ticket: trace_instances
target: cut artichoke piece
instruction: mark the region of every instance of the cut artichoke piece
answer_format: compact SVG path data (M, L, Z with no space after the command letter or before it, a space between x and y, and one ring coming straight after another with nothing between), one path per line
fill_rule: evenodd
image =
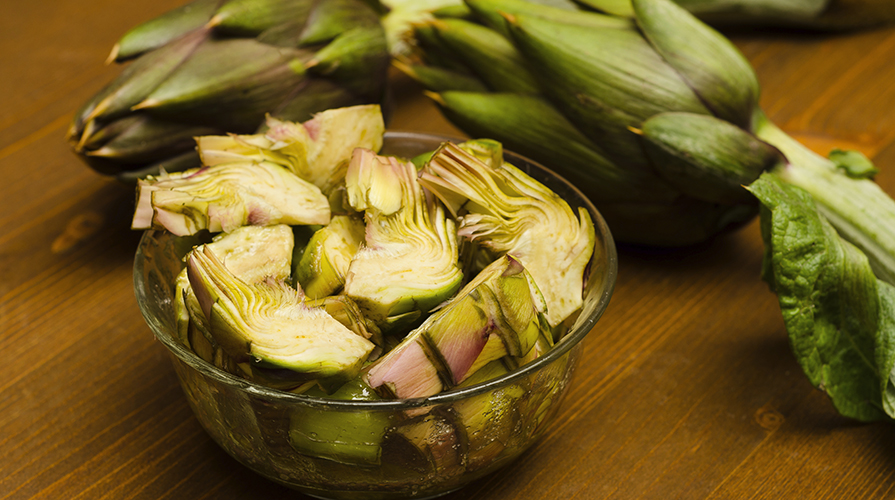
M292 229L286 225L274 226L245 226L228 233L219 234L206 246L223 261L228 270L235 276L249 284L259 283L269 278L276 280L285 280L290 275L294 239ZM178 334L182 340L187 339L191 328L197 329L207 337L209 333L202 310L190 285L187 270L183 269L176 278L174 307L178 325ZM191 342L187 344L195 349ZM201 346L207 350L209 346Z
M291 445L302 454L353 465L375 465L380 463L382 440L389 426L391 411L357 411L352 409L322 412L314 408L297 407L290 420L289 436ZM332 394L328 395L316 388L309 389L304 395L340 400L371 401L382 399L358 378L345 384Z
M555 328L582 306L582 293L586 267L594 251L595 229L588 213L584 208L579 208L577 218L567 203L555 193L509 163L492 161L490 166L455 144L445 143L430 160L421 173L420 183L446 204L455 216L461 216L458 234L500 253L509 254L518 259L534 279L546 300L548 323Z
M267 162L240 162L188 170L183 172L148 177L137 184L137 203L131 229L165 229L179 236L194 234L204 229L214 232L230 232L244 225L305 224L327 224L330 219L330 207L327 199L316 186L299 178L281 166Z
M206 246L202 244L189 255L187 262L188 275L209 326L210 332L221 348L237 361L250 361L263 369L286 369L297 374L295 380L325 379L347 381L354 377L374 347L373 343L348 329L320 308L311 308L304 304L302 294L280 281L269 280L258 284L249 284L234 276Z
M376 155L372 150L356 149L346 175L346 188L349 202L354 209L365 211L366 225L365 246L358 251L351 262L345 280L344 293L354 299L370 319L385 328L397 317L415 316L427 313L452 295L460 288L463 276L458 264L458 250L454 223L446 218L441 207L430 207L417 180L417 171L412 163Z
M204 165L208 166L236 161L252 160L273 162L288 168L298 176L316 185L324 192L328 192L343 181L347 164L355 147L362 147L377 151L381 148L385 127L379 105L359 105L323 111L314 115L312 119L302 123L279 120L269 116L266 121L266 131L262 134L249 135L207 136L197 138L198 151Z
M503 256L480 273L453 298L404 339L398 346L364 369L362 377L373 388L383 394L400 398L427 397L461 383L490 362L508 356L522 356L530 352L541 334L550 329L542 315L544 305L543 298L528 273L518 261L509 256Z
M295 268L295 280L301 287L307 297L313 299L324 297L338 293L344 285L350 262L364 241L365 225L359 217L338 215L332 218L330 224L315 232Z

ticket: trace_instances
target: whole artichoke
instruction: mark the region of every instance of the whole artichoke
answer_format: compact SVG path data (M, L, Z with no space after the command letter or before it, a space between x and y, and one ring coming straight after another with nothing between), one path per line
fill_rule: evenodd
M517 0L466 0L470 14L463 17L434 17L416 24L411 42L416 51L397 65L425 86L448 118L472 136L494 138L510 149L538 160L570 179L596 203L619 242L673 247L697 243L757 215L758 202L743 188L766 170L809 191L839 231L865 251L882 279L895 278L895 203L870 179L875 171L859 153L839 154L829 159L814 154L773 125L758 107L760 87L751 65L728 40L670 0L633 0L634 19L558 8Z
M118 62L131 61L116 79L98 93L77 112L66 137L77 154L97 172L132 180L160 170L177 171L199 165L193 136L256 132L264 123L266 114L284 120L300 122L323 110L365 103L381 103L384 97L389 57L385 34L376 11L361 0L197 0L136 27L123 36L113 50L109 59Z

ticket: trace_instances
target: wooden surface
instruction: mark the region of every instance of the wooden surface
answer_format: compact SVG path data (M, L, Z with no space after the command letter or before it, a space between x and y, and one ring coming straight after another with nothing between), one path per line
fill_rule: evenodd
M264 480L238 465L206 436L190 412L166 355L141 318L132 291L131 265L139 235L128 230L134 192L84 167L62 139L73 111L119 70L102 65L109 49L126 28L179 4L179 0L35 0L5 3L0 22L0 442L0 499L189 499L304 498ZM791 355L775 297L758 277L762 248L756 222L735 233L697 248L661 253L621 251L618 285L609 309L587 341L586 351L558 420L539 443L513 465L446 498L452 499L653 498L890 498L895 496L895 424L857 424L837 416L825 396L808 384ZM777 124L820 152L836 146L861 148L883 169L877 180L891 194L895 187L895 28L860 33L829 35L740 32L730 35L754 64L763 85L762 105ZM392 128L445 133L455 132L407 82L401 83Z

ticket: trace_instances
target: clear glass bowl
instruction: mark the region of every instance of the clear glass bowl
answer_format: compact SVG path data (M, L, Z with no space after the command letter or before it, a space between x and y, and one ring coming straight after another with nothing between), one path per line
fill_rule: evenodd
M362 499L430 498L448 493L513 461L537 440L556 413L583 347L582 340L592 331L608 304L616 281L617 259L613 239L602 217L580 191L553 172L525 158L506 151L505 159L560 194L573 208L582 207L589 211L596 228L596 245L585 290L583 309L570 331L546 355L505 375L481 384L446 392L424 399L367 402L324 399L278 391L238 378L204 361L177 340L172 298L174 279L183 266L182 259L194 242L159 231L146 231L136 253L134 275L136 297L143 316L159 341L167 348L189 403L203 428L228 453L249 468L274 481L316 497L331 499ZM387 132L382 153L410 157L432 150L449 138L414 133ZM347 437L352 448L361 450L361 461L300 444L338 441Z

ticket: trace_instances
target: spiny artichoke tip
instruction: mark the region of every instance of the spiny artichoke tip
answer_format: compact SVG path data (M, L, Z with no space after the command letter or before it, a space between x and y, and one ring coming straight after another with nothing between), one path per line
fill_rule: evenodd
M133 28L118 41L109 60L127 63L119 76L84 104L72 121L66 137L77 155L98 172L130 181L164 170L170 172L198 166L199 162L192 140L193 136L255 133L263 126L266 113L280 120L305 121L315 112L358 104L383 102L389 57L385 34L376 11L362 0L287 0L269 1L247 0L195 0L189 4Z

